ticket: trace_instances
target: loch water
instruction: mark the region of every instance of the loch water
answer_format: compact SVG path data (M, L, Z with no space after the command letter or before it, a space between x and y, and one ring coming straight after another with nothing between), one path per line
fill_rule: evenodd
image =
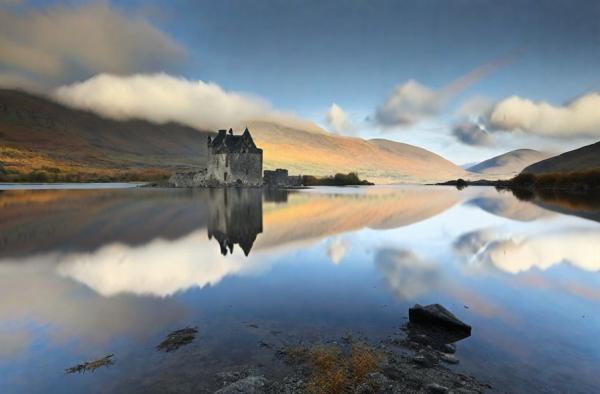
M600 379L600 212L576 204L517 199L512 193L484 187L459 190L449 187L407 186L323 187L296 191L249 189L184 190L151 188L19 190L0 190L0 393L73 392L210 392L219 386L215 374L244 366L260 365L275 376L282 371L272 349L292 343L313 343L351 333L374 342L398 332L413 304L440 303L473 327L472 336L456 344L460 364L450 368L475 376L499 392L597 393ZM195 341L171 353L157 352L155 347L170 332L191 325L199 330ZM112 353L116 364L85 374L65 374L65 368Z

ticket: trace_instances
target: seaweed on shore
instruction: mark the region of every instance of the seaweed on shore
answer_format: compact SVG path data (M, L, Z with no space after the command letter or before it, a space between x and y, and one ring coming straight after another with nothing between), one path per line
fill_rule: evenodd
M161 342L156 348L157 351L162 351L169 352L174 351L181 347L190 343L194 340L198 331L196 327L188 327L174 331L167 335L166 339Z
M67 374L78 373L93 372L97 369L101 367L107 367L115 363L114 358L114 353L101 358L91 361L85 362L66 369L65 371Z

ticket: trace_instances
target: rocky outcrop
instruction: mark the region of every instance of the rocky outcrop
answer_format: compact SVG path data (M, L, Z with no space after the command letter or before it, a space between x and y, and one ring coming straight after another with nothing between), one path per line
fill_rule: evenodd
M203 170L195 172L180 172L173 174L169 179L167 184L171 187L180 188L207 187L206 170Z

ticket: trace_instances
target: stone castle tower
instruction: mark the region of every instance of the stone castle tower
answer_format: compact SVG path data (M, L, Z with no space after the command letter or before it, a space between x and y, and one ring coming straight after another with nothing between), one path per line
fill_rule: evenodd
M256 146L247 127L241 135L234 135L232 129L227 130L220 130L215 138L208 137L208 158L206 178L211 182L222 185L257 186L262 186L262 157L263 151Z

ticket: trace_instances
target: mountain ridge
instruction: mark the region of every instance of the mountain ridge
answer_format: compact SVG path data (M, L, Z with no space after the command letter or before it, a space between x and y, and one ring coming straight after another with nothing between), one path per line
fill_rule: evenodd
M105 118L89 111L70 108L45 97L16 90L0 89L0 171L7 173L23 173L47 169L64 172L115 173L132 170L157 170L169 172L202 168L206 164L207 151L206 140L213 132L194 128L177 123L156 124L145 120L117 120ZM272 120L248 121L248 126L258 146L264 149L264 169L286 168L293 174L324 176L339 172L358 172L361 177L380 183L422 183L452 179L466 174L464 170L439 155L418 147L398 142L380 139L366 140L354 137L341 136L307 127L303 128L302 123L276 123Z

